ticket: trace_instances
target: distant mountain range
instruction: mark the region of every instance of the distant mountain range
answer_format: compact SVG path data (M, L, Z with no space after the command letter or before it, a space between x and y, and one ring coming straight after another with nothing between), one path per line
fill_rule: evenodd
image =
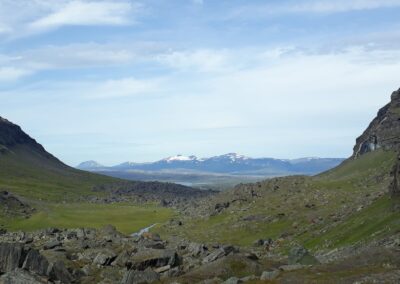
M228 154L206 158L198 158L195 156L187 156L179 155L166 158L155 162L147 163L141 163L127 162L117 165L109 167L102 165L95 161L87 161L78 165L77 168L84 170L100 172L106 172L108 171L117 172L142 171L147 172L174 171L172 172L195 172L219 174L240 175L275 176L294 174L300 174L313 175L330 169L339 165L345 159L339 158L316 158L318 157L295 159L291 160L285 159L261 158L252 158L234 153L228 153Z

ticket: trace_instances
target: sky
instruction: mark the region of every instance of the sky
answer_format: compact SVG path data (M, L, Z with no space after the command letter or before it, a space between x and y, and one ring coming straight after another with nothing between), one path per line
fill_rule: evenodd
M314 156L325 157L348 157L356 140L383 105L390 101L390 94L400 86L400 0L111 0L0 0L0 115L19 125L49 151L71 166L90 159L109 165L128 161L152 161L178 154L206 157L234 152L253 157L293 158Z

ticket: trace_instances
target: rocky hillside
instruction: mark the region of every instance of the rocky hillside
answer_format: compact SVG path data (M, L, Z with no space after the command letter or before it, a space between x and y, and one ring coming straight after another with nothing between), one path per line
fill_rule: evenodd
M356 140L356 144L354 147L353 158L356 158L366 153L380 149L391 150L399 151L400 139L400 89L392 93L390 103L380 109L376 117L362 135Z

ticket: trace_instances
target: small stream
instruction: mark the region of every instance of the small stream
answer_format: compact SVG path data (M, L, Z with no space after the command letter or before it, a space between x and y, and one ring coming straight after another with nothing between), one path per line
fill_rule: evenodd
M149 226L140 230L139 232L136 232L130 235L133 237L137 237L141 236L145 233L149 232L150 229L157 225L158 224L153 224Z

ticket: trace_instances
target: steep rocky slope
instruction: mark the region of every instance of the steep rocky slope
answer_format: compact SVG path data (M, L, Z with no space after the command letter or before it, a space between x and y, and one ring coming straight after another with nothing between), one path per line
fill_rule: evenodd
M354 147L353 158L356 158L364 154L381 148L386 150L390 149L398 151L400 143L400 89L392 93L390 103L380 109L378 113L369 126L361 136L357 138L356 143Z

